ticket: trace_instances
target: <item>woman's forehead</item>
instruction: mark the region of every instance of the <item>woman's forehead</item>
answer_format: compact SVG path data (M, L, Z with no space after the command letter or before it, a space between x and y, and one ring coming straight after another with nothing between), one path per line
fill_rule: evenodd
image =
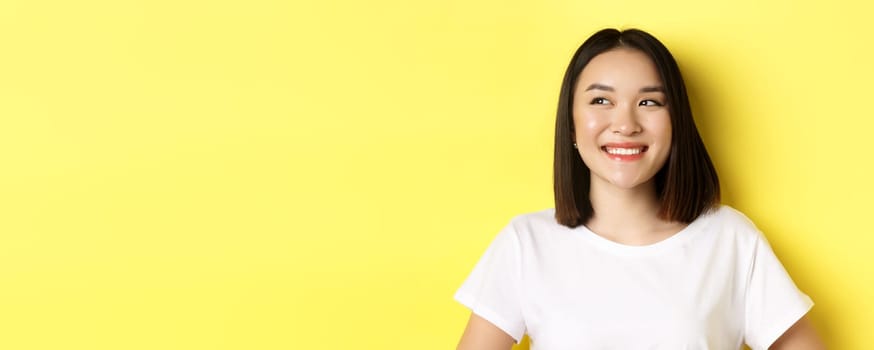
M577 89L587 90L592 84L605 90L636 90L663 85L658 70L650 57L638 50L623 48L618 48L604 52L592 58L582 71L577 82Z

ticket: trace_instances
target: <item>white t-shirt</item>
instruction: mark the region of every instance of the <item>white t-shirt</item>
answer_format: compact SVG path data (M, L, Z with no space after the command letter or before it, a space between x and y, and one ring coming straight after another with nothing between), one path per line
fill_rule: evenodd
M517 216L496 237L455 295L455 299L514 338L518 342L527 332L532 350L589 349L739 349L744 342L754 350L766 349L813 306L811 299L798 290L761 233L742 213L723 205L717 210L704 214L675 235L657 243L645 246L629 246L610 241L581 226L571 229L556 222L553 209Z

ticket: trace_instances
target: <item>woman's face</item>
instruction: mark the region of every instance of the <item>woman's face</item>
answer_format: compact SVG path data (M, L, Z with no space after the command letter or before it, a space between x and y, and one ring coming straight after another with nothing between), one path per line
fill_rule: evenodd
M573 103L574 135L582 159L591 172L592 186L608 184L622 188L630 189L649 182L662 167L669 155L672 133L669 110L663 84L653 62L642 52L626 48L618 48L600 54L593 58L583 70L577 82Z

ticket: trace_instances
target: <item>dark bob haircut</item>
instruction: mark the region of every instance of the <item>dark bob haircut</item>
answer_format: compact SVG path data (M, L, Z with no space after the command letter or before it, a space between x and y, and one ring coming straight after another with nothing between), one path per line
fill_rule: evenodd
M720 199L718 177L694 122L684 82L676 61L666 47L652 35L637 29L620 30L614 29L604 29L592 35L576 51L565 73L561 88L556 120L554 157L554 175L555 217L560 224L570 227L576 227L584 224L595 215L589 196L590 172L574 146L573 98L577 81L584 67L597 55L616 48L628 48L640 51L652 60L664 85L671 120L672 136L669 156L665 164L655 175L656 192L661 204L659 215L664 220L688 223L692 222L703 213L718 206Z

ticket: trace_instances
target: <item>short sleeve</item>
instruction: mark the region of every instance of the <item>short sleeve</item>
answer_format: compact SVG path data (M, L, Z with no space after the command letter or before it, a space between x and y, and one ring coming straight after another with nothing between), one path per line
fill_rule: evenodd
M754 350L766 350L790 327L809 311L813 304L812 300L798 289L774 253L764 236L758 232L746 296L745 305L745 342Z
M475 266L472 271L454 295L455 300L467 307L475 314L487 320L519 342L525 333L525 325L520 306L520 272L521 268L519 240L512 225L508 225L495 238Z

